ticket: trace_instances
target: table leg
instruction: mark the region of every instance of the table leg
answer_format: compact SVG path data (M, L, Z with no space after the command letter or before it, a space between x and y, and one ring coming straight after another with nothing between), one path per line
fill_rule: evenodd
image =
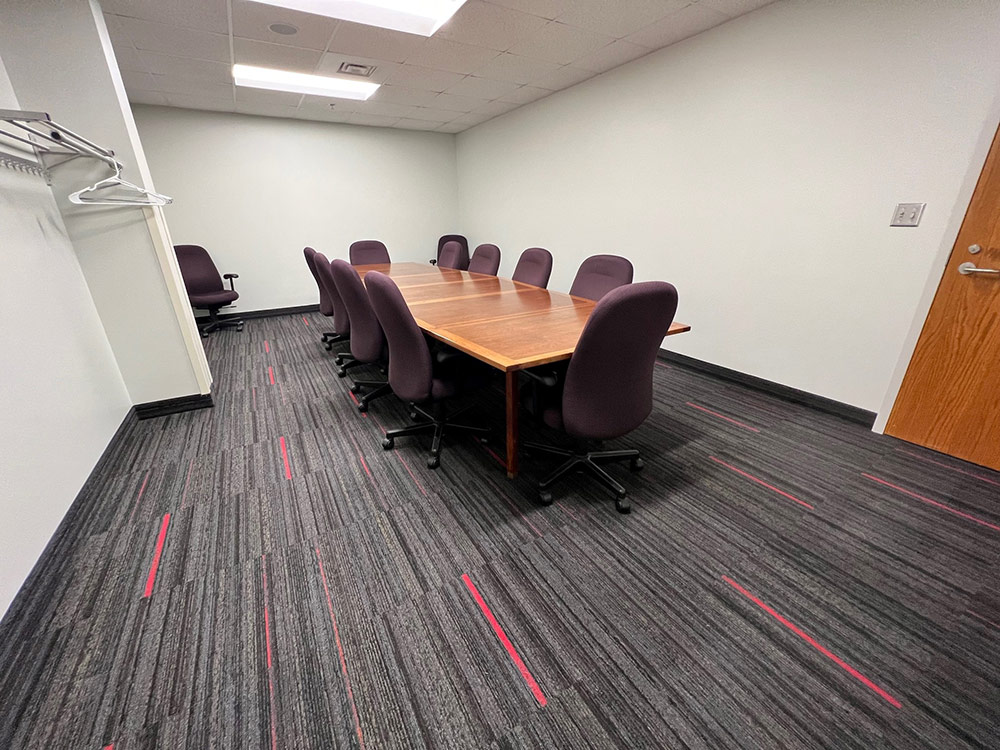
M510 370L505 372L506 380L506 461L508 478L516 478L518 470L518 429L519 403L519 388L518 371Z

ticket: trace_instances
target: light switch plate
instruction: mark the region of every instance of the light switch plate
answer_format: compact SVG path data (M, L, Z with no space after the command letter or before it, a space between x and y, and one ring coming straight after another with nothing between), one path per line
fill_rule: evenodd
M890 225L891 227L915 227L919 225L926 203L901 203L896 206Z

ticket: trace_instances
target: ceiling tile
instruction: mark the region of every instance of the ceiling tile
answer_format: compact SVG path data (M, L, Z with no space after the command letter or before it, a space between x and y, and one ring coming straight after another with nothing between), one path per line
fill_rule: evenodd
M455 121L441 125L434 130L438 132L454 134L468 129L473 126L473 125L455 120Z
M431 37L406 60L407 63L457 73L468 74L499 54L496 50L459 43L450 40Z
M275 106L297 108L304 95L296 93L261 89L247 87L235 86L235 99L237 107L257 104Z
M139 52L145 69L154 74L188 78L194 78L221 83L232 83L231 66L227 63L223 63L180 57L153 52Z
M518 104L525 104L545 97L553 93L551 90L527 85L519 88L501 97L501 101L517 103Z
M431 121L435 121L438 123L448 122L463 114L458 112L434 108L424 107L414 107L405 117L412 119Z
M232 97L228 99L195 94L169 93L166 94L167 104L171 106L192 109L200 109L218 111L234 111L234 105Z
M352 124L380 127L391 127L401 118L388 116L374 115L369 115L360 113L356 113L347 121Z
M296 111L294 116L299 119L336 123L347 123L353 114L353 111L340 111L327 109L326 111L318 110L308 110L301 107Z
M393 85L384 84L367 101L379 101L414 106L428 106L437 99L440 95L434 92Z
M124 17L119 20L123 30L137 49L159 52L171 55L223 62L230 62L229 39L227 35L207 32L160 23L155 23Z
M130 103L135 104L166 105L167 103L166 95L161 92L138 90L138 91L128 91L128 99Z
M484 115L489 117L493 117L501 115L520 107L521 105L515 103L500 101L489 102L489 103L469 114L476 115Z
M315 71L317 74L333 76L344 75L338 72L341 65L346 62L372 66L376 69L366 80L377 83L384 83L401 64L379 59L349 55L333 52L328 52L323 54L320 62Z
M308 73L315 71L323 53L315 50L276 44L240 38L234 38L234 55L236 63L284 69Z
M495 80L523 84L528 83L558 70L560 64L507 53L503 53L488 62L473 73L478 76Z
M252 104L236 104L234 110L239 113L258 116L277 117L291 119L295 118L298 113L297 107L291 107L257 102Z
M495 115L483 113L471 113L458 118L445 125L459 126L459 129L463 130L486 121L493 118Z
M448 93L438 94L429 106L439 109L452 111L466 113L486 104L489 100L476 97L460 96Z
M694 35L727 21L729 17L721 12L699 4L689 6L668 15L662 19L626 37L626 41L655 49L663 47Z
M610 43L614 37L581 29L556 22L549 22L525 41L511 48L512 53L563 64L567 64Z
M699 0L703 6L722 12L731 17L736 17L750 12L766 5L771 4L775 0Z
M465 76L461 74L435 70L403 63L389 75L387 82L396 85L406 86L417 89L423 89L428 91L441 92L462 80Z
M574 0L486 0L491 4L532 14L550 20L555 18L573 4Z
M129 17L175 25L204 31L228 34L227 0L199 0L195 3L188 0L102 0L100 4L103 12Z
M610 44L575 61L572 66L596 72L603 72L650 53L650 49L625 40L616 40Z
M491 4L478 0L468 0L448 22L435 34L435 38L449 39L467 44L503 51L526 39L533 33L545 25L545 20L537 16Z
M138 90L147 90L152 91L156 89L154 82L154 78L151 74L137 71L122 70L120 73L125 87L127 91Z
M198 79L164 75L153 75L154 83L152 89L169 93L208 96L215 98L227 96L231 99L233 94L233 85Z
M368 100L359 107L359 111L368 114L384 116L398 117L409 116L415 107L398 104Z
M553 73L531 82L533 86L554 90L559 90L569 87L594 76L594 72L567 65L562 67Z
M353 23L345 21L341 23L329 44L329 50L348 55L360 55L397 62L402 62L425 42L425 38L417 35Z
M405 118L400 118L392 127L399 128L417 130L425 130L430 131L435 130L443 124L443 123L426 120L420 120Z
M362 107L366 105L365 101L353 100L306 95L299 107L300 110L315 112L335 112L348 113L360 111Z
M557 17L557 21L587 30L617 37L622 37L634 32L658 20L669 13L680 9L690 4L691 0L618 0L612 3L605 0L577 0Z
M123 36L117 39L113 38L112 41L116 61L120 70L129 70L146 72L145 64L142 60L139 53L134 47L129 39Z
M488 100L494 100L518 88L518 84L468 76L449 88L446 93L464 96L475 97Z
M245 0L233 0L232 10L233 16L233 33L235 37L323 51L339 25L337 20L321 16ZM295 35L281 35L270 30L269 26L275 23L288 24L299 29Z

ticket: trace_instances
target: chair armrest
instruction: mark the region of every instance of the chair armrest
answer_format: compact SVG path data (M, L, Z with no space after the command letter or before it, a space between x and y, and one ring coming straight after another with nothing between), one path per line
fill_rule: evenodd
M430 259L430 264L435 265L437 264L437 260L436 258L434 259Z
M229 280L231 290L235 292L234 284L233 280L239 278L238 274L227 273L223 275L223 279Z

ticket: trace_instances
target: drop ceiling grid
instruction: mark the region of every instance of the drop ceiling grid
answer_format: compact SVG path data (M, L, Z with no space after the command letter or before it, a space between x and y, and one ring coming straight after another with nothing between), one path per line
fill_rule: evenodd
M764 0L470 0L430 39L298 12L245 0L103 0L102 5L130 101L188 108L456 133L773 2ZM371 80L384 84L367 103L233 86L230 70L235 62L331 75L346 61L376 66ZM274 23L292 24L299 32L293 36L282 36L268 29Z

